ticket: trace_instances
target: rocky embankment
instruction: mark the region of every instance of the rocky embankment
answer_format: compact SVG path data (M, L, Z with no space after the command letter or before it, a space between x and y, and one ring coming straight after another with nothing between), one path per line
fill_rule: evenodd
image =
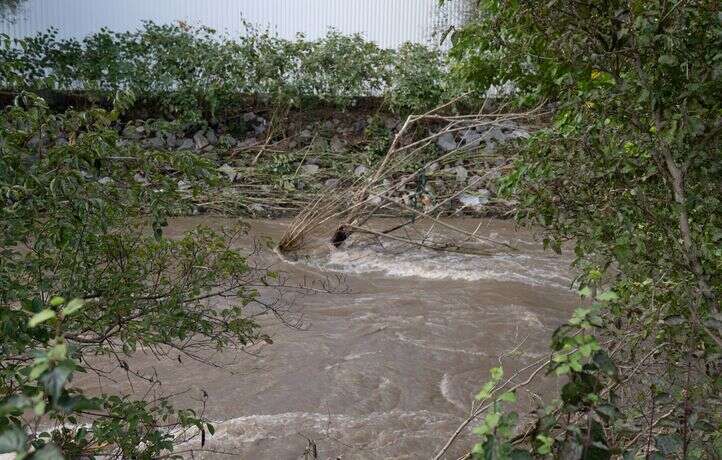
M322 192L342 193L350 184L370 172L386 153L391 141L401 128L402 120L387 114L322 111L318 113L293 113L276 122L271 114L248 112L225 123L209 124L160 122L156 120L134 120L118 126L120 144L137 144L140 148L173 151L193 150L215 163L225 183L196 202L198 212L212 212L269 217L293 215ZM510 167L511 159L507 149L499 147L512 140L529 136L527 129L516 123L507 121L500 124L447 132L429 142L423 153L423 162L410 164L383 182L382 186L391 186L424 164L428 164L422 185L415 179L407 182L394 193L393 198L410 206L420 207L429 202L447 201L441 210L445 215L468 214L501 217L508 215L514 204L497 196L497 181ZM407 143L441 132L443 126L428 123L406 132L400 142ZM182 191L185 185L179 182Z

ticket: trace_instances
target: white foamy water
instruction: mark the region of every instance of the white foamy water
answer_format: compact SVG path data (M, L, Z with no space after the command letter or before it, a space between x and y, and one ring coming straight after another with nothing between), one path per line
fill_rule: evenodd
M568 261L543 253L516 252L500 253L488 256L468 255L432 251L415 248L401 253L388 248L372 247L363 247L359 248L351 246L351 248L332 250L327 256L312 260L311 264L323 269L339 272L360 274L377 272L392 277L413 277L431 280L443 280L478 281L483 280L521 283L533 286L543 286L568 289L573 281L568 274Z

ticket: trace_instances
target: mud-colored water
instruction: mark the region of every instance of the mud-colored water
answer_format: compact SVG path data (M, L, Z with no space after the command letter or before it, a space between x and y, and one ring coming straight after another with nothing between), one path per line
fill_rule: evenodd
M479 257L417 249L398 251L392 246L366 245L324 252L295 263L283 262L270 251L262 258L290 276L292 283L342 275L347 292L310 294L297 299L293 318L302 320L300 328L290 328L271 318L262 319L275 344L254 349L258 356L231 352L213 358L228 365L223 369L191 361L160 363L140 357L137 365L149 373L152 369L161 376L166 394L190 390L176 398L179 404L197 405L203 391L208 394L206 414L216 422L216 434L206 442L206 448L231 454L206 453L203 458L301 459L309 438L316 443L320 459L430 458L468 414L473 397L487 378L489 369L498 364L500 356L516 351L502 360L508 372L548 353L549 334L568 317L578 299L570 290L569 260L544 252L531 233L516 231L510 222L484 221L478 233L510 242L520 250ZM289 222L278 220L252 223L252 236L278 238ZM202 217L175 221L170 230L177 234L200 223L218 224ZM469 433L450 452L448 458L459 458L473 441ZM519 404L527 408L533 404L524 391ZM480 221L454 221L473 230ZM85 383L91 389L101 389L89 381ZM109 392L114 387L105 383L102 389ZM556 383L545 382L547 391Z

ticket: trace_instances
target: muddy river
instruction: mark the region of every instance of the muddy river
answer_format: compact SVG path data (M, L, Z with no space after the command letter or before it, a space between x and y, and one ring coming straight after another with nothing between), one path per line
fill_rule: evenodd
M507 373L547 354L550 332L567 319L578 299L569 289L571 283L570 260L544 250L531 232L514 229L513 222L482 221L478 234L507 241L519 249L481 256L434 252L419 248L396 251L389 244L355 246L328 251L293 263L285 262L269 251L258 257L289 277L289 283L319 286L317 280L331 280L334 292L308 292L296 298L289 315L296 327L291 327L270 316L260 319L275 342L248 351L227 353L207 358L209 363L223 363L223 368L190 360L161 362L139 356L137 364L145 372L157 372L162 379L164 393L179 393L175 400L180 405L199 407L203 392L207 395L205 414L216 422L216 434L205 443L209 451L201 458L302 459L310 439L316 444L319 459L341 459L431 458L468 414L473 397L486 380L490 369L502 359ZM289 224L288 220L253 221L244 251L254 238L278 239ZM204 217L175 220L170 231L178 234L198 224L220 224ZM450 451L447 458L457 459L469 449L474 437L468 432ZM128 383L121 380L116 384L84 382L93 391L127 390ZM522 390L519 402L520 410L533 407L538 396ZM454 224L473 230L479 225L479 220L455 220ZM547 382L534 390L543 393L553 390L557 383Z

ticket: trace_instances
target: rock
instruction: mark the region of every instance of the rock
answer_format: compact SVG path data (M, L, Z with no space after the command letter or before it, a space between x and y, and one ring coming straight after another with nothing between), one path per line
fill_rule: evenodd
M487 130L483 132L481 138L486 141L496 141L502 143L507 140L507 136L503 133L500 127L496 126L490 126Z
M469 146L473 148L478 147L480 144L482 139L482 135L474 130L470 129L463 133L462 140L463 144Z
M368 171L368 168L364 165L358 165L354 170L354 175L358 177L365 175Z
M252 112L247 112L249 113L244 113L242 116L242 120L247 123L255 120L256 118L256 114Z
M308 129L305 129L300 132L298 136L300 140L306 142L310 141L313 137L313 133Z
M99 184L104 185L110 185L114 183L115 181L111 178L106 176L101 178L98 181Z
M312 165L320 165L321 163L321 159L318 157L312 157L305 160L305 164Z
M165 141L168 148L175 148L178 144L176 135L173 133L167 133L165 137Z
M517 139L522 138L526 139L530 137L530 133L524 130L520 129L516 129L509 134L509 138L513 139Z
M429 172L434 172L440 169L440 166L438 162L435 162L430 165L429 166L427 170Z
M212 128L209 128L206 132L206 137L210 145L216 145L218 142L218 138L215 132Z
M467 207L478 208L488 203L490 194L488 190L483 189L476 193L463 193L458 196L458 200L459 200L463 207Z
M249 208L250 210L257 213L265 213L265 209L263 205L256 203L254 203L249 206Z
M188 191L192 188L191 184L185 181L181 180L179 180L177 184L178 190L178 191L183 192Z
M178 150L192 150L194 146L194 142L193 140L188 138L185 138L180 141L178 148Z
M354 133L359 135L364 133L365 130L367 126L367 122L363 119L359 119L352 124L352 129Z
M456 181L459 182L466 182L468 175L468 170L462 166L456 166L454 169L456 176Z
M69 143L67 139L63 137L60 137L56 139L55 144L56 147L67 146Z
M246 148L251 147L257 144L257 139L254 137L250 137L252 138L248 138L243 141L239 143L239 147L242 148Z
M209 141L203 133L202 131L199 131L194 134L193 138L194 144L196 150L202 150L210 145Z
M332 121L325 121L322 125L322 129L328 131L333 131L335 127Z
M304 175L312 175L318 173L319 169L320 169L318 165L314 164L304 164L301 168L300 170L303 176Z
M328 140L323 137L319 136L315 137L313 141L309 144L313 150L318 151L326 151L330 148Z
M329 179L324 182L324 186L327 188L336 188L338 187L340 182L339 179L334 178L330 178L332 179Z
M143 148L161 149L165 147L165 141L161 138L157 136L149 139L146 139L142 142Z
M498 124L502 131L506 133L510 132L516 129L519 127L517 123L513 121L509 120L504 120L506 121L500 121Z
M342 153L346 152L346 145L344 141L340 138L336 136L334 136L331 141L330 145L332 152L337 153Z
M218 139L218 144L224 147L235 147L238 143L237 139L231 135L227 134L222 134Z
M144 136L145 132L145 128L142 126L136 126L129 124L123 129L122 136L128 139L132 139L136 140L140 139Z
M139 183L145 186L149 185L149 182L144 175L140 173L136 173L134 176L134 180Z
M475 175L470 178L469 179L468 184L472 187L479 186L482 184L483 180L482 176Z
M238 176L237 172L234 168L227 164L223 164L222 166L218 168L218 171L225 175L229 180L230 182L234 182Z
M451 133L445 133L437 139L437 144L444 152L448 152L457 149L457 144L454 135Z
M264 118L260 117L256 117L256 122L253 126L254 134L259 135L265 132L267 128L268 124L267 122Z
M384 125L386 129L392 130L396 128L400 122L396 119L392 118L386 118L384 121Z
M26 146L31 149L33 149L37 148L43 144L43 142L40 136L36 134L37 135L33 135L26 143Z

